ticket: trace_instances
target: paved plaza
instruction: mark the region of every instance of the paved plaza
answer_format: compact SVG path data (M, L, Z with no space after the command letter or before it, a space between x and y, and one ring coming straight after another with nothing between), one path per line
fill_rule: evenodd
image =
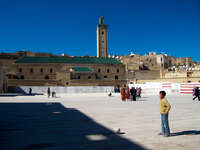
M160 150L199 150L200 144L200 102L196 101L192 101L192 96L188 95L176 96L167 96L167 98L172 107L169 115L170 121L170 125L172 136L167 138L157 135L160 131L159 97L155 96L144 95L141 99L135 102L131 101L122 102L119 94L115 94L111 97L108 97L107 94L91 93L93 94L74 94L58 95L58 98L47 98L47 96L26 96L0 97L0 150L38 150L42 149L47 150L81 150L85 149L94 150L102 150L106 149L121 150L143 150L147 149ZM117 134L114 132L120 128L122 134Z

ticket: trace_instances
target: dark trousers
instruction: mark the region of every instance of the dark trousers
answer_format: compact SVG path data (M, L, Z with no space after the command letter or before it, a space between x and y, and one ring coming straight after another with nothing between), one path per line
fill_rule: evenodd
M136 95L131 95L131 99L132 101L136 101Z
M197 93L193 99L194 101L197 97L200 102L200 95L198 94Z

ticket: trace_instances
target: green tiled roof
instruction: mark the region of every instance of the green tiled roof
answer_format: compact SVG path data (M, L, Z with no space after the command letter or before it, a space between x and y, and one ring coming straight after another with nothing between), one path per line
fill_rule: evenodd
M86 64L120 64L122 63L118 60L113 58L104 58L88 57L61 57L57 56L59 57L54 56L46 57L37 57L27 56L29 57L25 57L16 61L16 63L69 63Z
M75 68L71 68L76 72L92 72L94 70L92 68L86 67L73 67Z

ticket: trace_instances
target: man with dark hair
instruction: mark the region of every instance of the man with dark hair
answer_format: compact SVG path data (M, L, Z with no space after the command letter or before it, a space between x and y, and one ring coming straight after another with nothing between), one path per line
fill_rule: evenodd
M137 101L136 100L137 91L136 90L133 86L130 91L131 96L131 100L133 101Z
M194 90L194 96L196 96L192 99L195 100L197 97L200 102L200 99L199 86L198 88L197 86Z
M164 136L166 137L170 136L170 132L168 120L168 116L171 106L168 102L165 97L166 96L166 92L164 91L160 91L159 95L160 97L160 108L161 120L161 124L162 132L159 134Z

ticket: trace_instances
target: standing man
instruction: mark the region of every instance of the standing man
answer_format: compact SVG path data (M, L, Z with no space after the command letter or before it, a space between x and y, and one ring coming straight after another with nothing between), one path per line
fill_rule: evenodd
M48 93L48 98L49 98L51 94L50 89L48 86L47 95Z
M29 88L29 95L32 95L32 88Z
M169 137L170 135L170 131L168 119L168 115L171 108L171 106L168 102L165 97L166 96L166 92L164 91L160 91L160 108L161 120L161 124L162 132L159 134L162 135L165 137Z
M137 90L136 92L136 90L133 86L130 91L131 95L131 97L132 101L136 101Z
M196 96L192 99L195 100L197 97L200 102L200 99L199 86L198 88L197 86L194 90L194 96Z

